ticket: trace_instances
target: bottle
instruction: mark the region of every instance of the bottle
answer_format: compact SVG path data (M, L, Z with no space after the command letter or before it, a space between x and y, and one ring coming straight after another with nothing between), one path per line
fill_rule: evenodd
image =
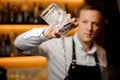
M34 7L32 5L31 8L29 10L28 22L31 24L35 23L34 22Z
M16 21L17 17L17 6L14 4L11 5L10 17L11 15L10 20L10 22L14 24L15 24L17 20Z
M22 15L21 8L20 4L17 8L17 13L16 18L17 16L16 23L17 23L21 24L23 20ZM28 20L26 19L25 19L26 21Z
M9 34L6 35L5 44L5 57L10 57L11 51L11 44Z
M2 14L3 10L2 9L3 5L1 3L0 5L0 23L2 23L2 17L3 15Z
M0 66L0 80L8 80L7 75L7 70L2 66Z
M11 22L10 18L11 20L11 4L12 3L8 2L6 4L6 8L7 12L6 10L7 19L7 23L10 24Z
M1 45L2 43L1 47L2 53L1 52L1 57L5 57L5 35L3 33L1 36Z
M34 13L34 24L37 24L38 22L38 15L39 11L38 6L36 3L33 3Z
M29 12L28 11L28 7L27 3L24 3L22 6L21 10L22 14L23 21L21 22L24 23L26 23L24 24L28 23L28 16Z
M0 57L2 57L2 43L1 34L0 37Z
M3 14L3 23L5 24L8 23L6 24L10 23L10 10L11 12L10 3L8 2L4 5Z

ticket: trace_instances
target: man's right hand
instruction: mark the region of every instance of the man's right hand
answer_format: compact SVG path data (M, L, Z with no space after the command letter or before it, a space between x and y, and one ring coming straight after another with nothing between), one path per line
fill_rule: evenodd
M49 26L44 30L43 34L46 38L50 39L53 38L57 38L61 37L60 33L55 30L52 26ZM68 15L71 19L71 23L74 24L74 28L78 26L78 23L76 18L74 17L72 18L71 14L68 14Z
M43 33L44 36L49 39L54 38L58 38L62 36L53 28L54 27L49 26L47 27L46 28Z

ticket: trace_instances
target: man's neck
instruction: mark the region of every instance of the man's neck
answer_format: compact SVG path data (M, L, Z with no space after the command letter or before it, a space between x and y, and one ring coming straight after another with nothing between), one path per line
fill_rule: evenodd
M93 43L94 42L85 42L83 41L79 38L78 38L81 44L85 50L86 52L90 50L91 50Z

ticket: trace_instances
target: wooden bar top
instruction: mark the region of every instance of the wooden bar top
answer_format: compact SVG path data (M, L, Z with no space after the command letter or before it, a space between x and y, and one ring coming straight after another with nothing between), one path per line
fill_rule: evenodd
M26 68L39 67L46 67L46 58L41 56L21 56L19 57L0 57L0 66L4 67L6 69L17 69Z

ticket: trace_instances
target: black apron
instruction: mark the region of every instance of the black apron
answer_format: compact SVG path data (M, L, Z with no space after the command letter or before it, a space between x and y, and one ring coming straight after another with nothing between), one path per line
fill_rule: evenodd
M94 54L95 59L96 63L96 66L91 66L77 65L76 63L76 59L75 44L73 39L73 50L72 63L71 62L70 67L67 75L64 80L101 80L101 72L100 68L99 63L96 52Z

